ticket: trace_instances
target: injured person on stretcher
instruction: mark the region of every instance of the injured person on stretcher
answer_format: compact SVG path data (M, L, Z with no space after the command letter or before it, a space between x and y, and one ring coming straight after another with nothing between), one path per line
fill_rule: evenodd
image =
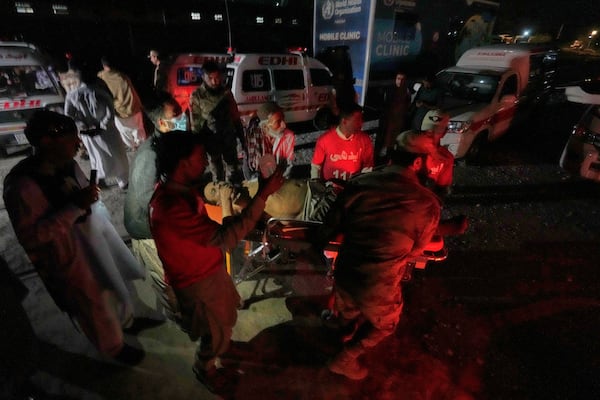
M286 259L289 254L304 250L311 246L310 234L321 224L325 215L342 189L337 182L324 182L320 180L310 180L288 179L278 191L269 196L266 202L264 223L248 237L248 241L258 243L257 247L247 252L240 271L231 271L236 283L247 280L277 261L281 262L281 255ZM413 259L413 268L424 269L429 261L442 261L448 256L443 236L463 234L468 226L467 218L463 215L440 221L438 232L423 252L422 256ZM218 203L219 197L219 185L227 183L209 182L204 189L204 196L207 200L206 207L210 217L217 222L221 222L221 208ZM244 181L242 185L234 194L234 212L240 212L256 193L259 185L257 180ZM332 241L326 249L326 258L334 261L342 237ZM410 280L412 267L403 280Z

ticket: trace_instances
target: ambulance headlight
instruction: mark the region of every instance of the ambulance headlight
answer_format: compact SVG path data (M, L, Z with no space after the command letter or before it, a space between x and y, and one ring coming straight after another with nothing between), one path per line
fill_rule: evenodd
M456 133L461 134L468 130L472 122L468 121L449 121L447 129L447 133Z

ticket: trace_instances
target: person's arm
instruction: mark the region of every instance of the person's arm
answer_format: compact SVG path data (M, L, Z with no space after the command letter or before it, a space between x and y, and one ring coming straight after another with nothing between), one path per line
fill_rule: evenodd
M321 167L320 165L312 164L311 162L311 166L310 177L312 179L320 179L321 177Z
M310 175L311 179L318 179L322 178L322 167L325 160L325 150L322 145L322 141L320 137L316 143L314 153L311 162L311 170Z
M228 91L228 96L230 109L230 113L231 119L234 125L236 136L240 141L244 150L247 151L246 147L244 127L241 121L237 103L231 91Z
M294 151L295 145L295 136L293 132L286 130L281 138L278 143L276 141L277 151L273 151L282 157L276 161L285 165L284 176L289 178L293 165L293 161L295 157Z
M86 214L88 209L97 200L98 188L94 185L81 189L73 199L50 213L44 208L45 196L38 185L29 178L23 177L6 182L4 193L4 199L7 211L17 237L25 250L36 250L46 244L53 242L70 233L77 219Z
M295 134L290 131L286 131L283 136L281 140L281 152L284 156L290 163L290 164L294 161L295 157Z
M102 89L97 88L92 92L95 94L96 100L95 114L94 116L97 121L98 127L105 130L114 119L114 107L112 102L112 98Z
M438 226L439 226L441 210L439 201L435 198L423 213L416 218L420 218L419 224L421 228L419 235L415 240L411 254L414 256L422 254L422 250L430 243L433 237L438 231Z
M79 131L84 131L90 129L90 126L86 123L84 115L76 104L75 105L74 98L76 93L72 92L65 100L64 109L64 114L72 118L74 121Z
M125 110L124 104L125 98L125 93L127 89L127 82L122 77L114 86L113 99L113 103L115 111L118 115L123 115Z
M194 91L190 97L190 122L191 130L195 133L200 133L207 120L202 116L202 109L200 103L199 95L198 90Z
M210 245L228 249L234 248L255 226L258 221L262 216L267 198L281 187L284 181L282 168L278 167L271 177L262 182L255 197L250 202L240 215L236 216L224 216L222 225L214 234L209 242ZM230 202L230 198L221 199ZM227 196L226 190L222 196ZM229 214L234 214L231 210Z

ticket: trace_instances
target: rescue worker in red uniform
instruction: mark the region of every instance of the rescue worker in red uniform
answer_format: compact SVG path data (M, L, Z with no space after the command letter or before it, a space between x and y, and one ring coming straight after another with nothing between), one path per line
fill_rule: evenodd
M157 171L161 179L150 202L150 229L163 265L166 279L173 288L180 307L183 328L187 331L191 340L201 340L194 367L197 379L212 389L224 372L218 357L228 349L240 302L240 297L224 265L224 250L233 248L251 230L262 216L267 197L283 185L283 169L279 166L271 177L260 184L257 194L239 216L234 216L232 207L233 189L230 184L222 184L219 189L223 220L221 225L210 219L201 194L197 186L208 165L208 155L198 136L183 132L172 132L159 138L157 149Z
M362 115L362 108L353 102L340 108L340 122L338 126L329 130L317 139L311 165L311 179L320 179L327 180L338 179L346 181L355 174L372 170L374 163L374 149L373 144L369 136L361 130L363 122Z

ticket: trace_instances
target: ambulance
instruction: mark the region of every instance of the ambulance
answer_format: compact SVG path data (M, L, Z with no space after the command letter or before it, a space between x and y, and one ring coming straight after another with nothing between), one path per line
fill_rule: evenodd
M300 52L291 52L284 54L235 54L232 62L227 65L227 82L238 104L238 108L243 119L249 119L263 103L272 101L277 103L284 111L286 122L319 121L331 114L332 88L332 74L323 63Z
M508 45L500 44L469 49L461 56L455 66L440 71L436 77L436 83L441 91L441 109L451 116L446 133L440 141L457 158L467 158L476 159L479 155L482 146L501 137L510 127L527 116L536 104L540 103L552 90L556 68L556 51L548 48L528 45Z
M332 75L328 68L321 62L302 53L294 51L289 53L257 54L250 53L244 54L237 53L232 55L195 53L177 56L169 68L168 77L168 90L182 106L183 110L188 110L190 94L202 83L202 63L210 59L222 65L226 72L226 85L230 88L237 103L243 123L247 123L261 105L267 102L276 102L284 111L285 119L288 123L326 120L330 117L333 92Z
M31 44L22 42L8 42L0 41L0 150L4 155L11 154L25 149L30 146L24 134L26 123L36 110L47 109L62 113L64 108L64 96L56 75L49 61L38 48Z

